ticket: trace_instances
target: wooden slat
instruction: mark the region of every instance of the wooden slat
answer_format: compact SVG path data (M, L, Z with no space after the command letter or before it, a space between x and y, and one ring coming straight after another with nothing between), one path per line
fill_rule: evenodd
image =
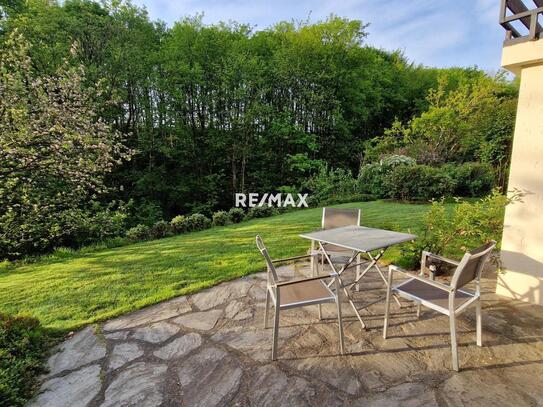
M523 0L508 0L507 2L507 6L512 13L514 14L518 14L523 12L528 11L528 9L522 1ZM521 19L520 20L524 26L528 29L530 29L530 17L526 17Z
M530 11L526 6L522 0L507 0L507 7L514 15L526 12ZM521 23L530 31L530 25L531 17L527 16L520 19ZM543 0L533 0L537 7L543 7ZM536 29L536 33L543 32L543 27L537 22Z

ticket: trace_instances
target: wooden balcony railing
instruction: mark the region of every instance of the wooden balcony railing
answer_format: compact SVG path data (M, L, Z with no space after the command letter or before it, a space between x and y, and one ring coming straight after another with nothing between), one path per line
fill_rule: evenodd
M543 14L543 0L501 0L500 19L500 25L506 29L506 38L504 44L507 45L520 42L537 40L543 37L543 28L539 22L539 16ZM535 8L529 9L526 3L529 2L534 4Z

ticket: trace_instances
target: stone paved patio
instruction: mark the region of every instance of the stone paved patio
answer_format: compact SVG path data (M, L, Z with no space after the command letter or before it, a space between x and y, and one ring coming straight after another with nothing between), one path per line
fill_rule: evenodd
M498 298L493 294L495 283L491 273L484 279L483 328L483 348L475 346L474 310L468 311L459 318L459 349L461 373L450 371L448 318L426 309L417 320L413 306L405 301L402 310L394 305L389 340L382 340L382 304L373 305L366 317L369 328L364 332L345 304L347 356L339 357L337 328L333 304L324 306L326 320L318 322L316 306L282 312L279 361L270 363L271 331L262 328L266 274L260 273L215 287L191 296L177 298L78 332L62 344L48 361L50 372L43 380L41 392L29 405L62 407L93 406L321 406L543 406L543 310L538 307ZM362 287L370 290L361 295L371 298L383 294L382 286L374 275ZM296 272L306 272L307 265L299 265ZM282 268L281 275L297 276Z

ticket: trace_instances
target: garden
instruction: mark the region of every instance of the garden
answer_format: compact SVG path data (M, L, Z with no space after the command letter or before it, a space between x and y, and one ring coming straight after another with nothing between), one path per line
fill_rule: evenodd
M422 251L456 257L488 240L500 241L505 207L523 199L519 191L506 195L518 85L501 71L493 76L477 68L432 68L412 63L402 52L381 50L366 44L367 26L364 22L333 16L315 23L282 22L261 31L236 22L206 25L199 15L182 19L170 27L150 18L146 10L126 1L97 3L89 0L45 1L0 2L0 293L0 405L23 405L34 394L48 349L72 331L181 295L192 294L209 287L263 270L264 266L254 245L255 234L264 236L278 258L303 254L310 247L297 235L320 227L322 207L361 208L363 226L417 234L420 239L391 249L383 260L412 269L418 268ZM308 209L270 207L234 208L235 192L308 194Z

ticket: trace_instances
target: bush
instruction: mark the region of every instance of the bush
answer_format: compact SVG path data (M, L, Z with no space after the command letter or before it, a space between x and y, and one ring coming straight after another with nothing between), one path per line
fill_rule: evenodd
M149 233L151 238L153 238L157 239L172 235L172 229L170 223L166 221L162 220L157 222L150 228Z
M86 208L59 210L53 213L51 206L42 208L38 205L33 210L22 215L20 212L11 210L3 213L0 210L0 259L14 259L46 253L57 247L64 247L77 248L81 246L123 234L126 215L125 206L113 204L104 206L92 200Z
M149 227L145 225L140 224L130 229L126 232L126 238L132 242L149 239L150 235L150 229Z
M40 325L37 319L25 317L14 317L0 314L0 406L23 406L32 396L38 384L37 377L44 372L43 358L52 341Z
M225 211L218 211L212 214L212 224L216 226L223 226L231 222L231 219L229 213Z
M393 155L384 159L379 163L368 164L361 167L358 179L358 192L365 194L371 194L378 198L388 198L404 200L427 200L439 198L443 196L480 197L490 193L494 184L494 177L492 168L488 165L478 163L448 164L441 167L433 167L425 165L417 165L413 159L407 156Z
M188 216L179 215L172 219L171 223L171 227L174 233L178 234L183 233L194 231L203 230L209 228L212 224L211 220L202 214L196 213Z
M384 177L384 186L386 190L386 194L389 198L401 200L422 200L427 201L445 196L451 196L454 192L455 187L453 179L444 171L438 168L422 165L402 165L394 168Z
M199 213L195 213L187 217L186 219L188 226L188 230L191 231L197 231L206 229L210 227L211 227L211 220L204 215Z
M386 176L386 172L380 163L376 163L364 165L361 169L357 182L358 187L356 188L362 193L367 194L371 194L379 198L386 198L386 191L384 187L384 177Z
M188 231L189 231L189 226L188 222L187 217L182 215L178 215L172 219L170 223L173 233L178 234L184 233Z
M415 160L411 157L400 155L392 155L385 158L378 163L367 164L361 167L357 183L357 188L360 193L372 195L379 198L387 198L387 190L385 184L385 179L389 173L399 166L415 166L416 164Z
M80 225L72 237L62 244L79 247L111 239L123 235L126 227L125 223L128 216L128 212L127 205L121 202L120 204L112 203L104 208L96 201L92 205L92 211L88 213L82 213L79 219Z
M230 218L233 223L239 223L243 221L245 217L245 212L240 208L232 207L228 212L228 214Z
M458 165L447 164L441 168L454 180L455 186L454 196L471 197L479 197L487 195L491 192L494 184L494 173L492 168L489 164L475 163L465 163Z
M421 256L423 250L429 251L435 254L449 256L455 258L460 258L464 252L477 247L491 240L500 242L502 237L504 210L507 205L520 201L522 196L518 192L514 192L510 197L501 194L496 188L492 194L476 202L462 202L457 205L452 212L447 212L443 200L433 201L430 209L425 218L425 229L418 239L403 246L400 266L411 268L419 268Z
M330 169L326 166L322 166L319 171L307 180L304 185L304 188L309 191L309 198L308 200L311 205L317 205L331 198L345 196L351 196L357 193L357 181L352 175L350 171L339 168L340 169Z
M276 208L275 208L271 206L263 205L265 206L259 206L253 207L249 209L246 215L246 220L258 218L263 218L275 215L277 212Z

